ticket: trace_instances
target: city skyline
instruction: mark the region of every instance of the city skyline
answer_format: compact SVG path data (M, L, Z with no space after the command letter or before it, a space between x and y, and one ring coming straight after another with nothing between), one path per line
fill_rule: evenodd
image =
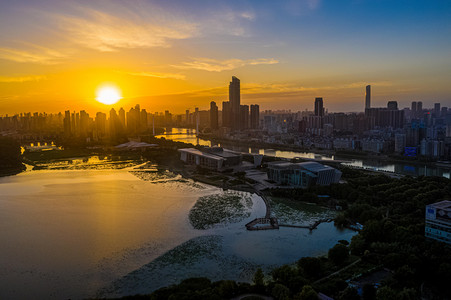
M406 107L413 101L422 101L427 108L438 101L449 106L451 92L448 54L451 48L449 19L451 6L447 1L415 1L391 3L384 1L349 1L337 3L317 0L289 1L275 3L267 1L250 1L243 3L213 1L187 3L151 1L93 1L81 4L75 1L22 1L2 5L0 29L0 112L11 114L27 111L61 111L69 106L74 110L85 109L90 112L139 103L160 111L166 108L181 114L186 108L207 107L212 100L219 104L228 98L227 87L221 84L234 75L243 81L241 88L241 104L259 103L262 109L282 109L301 110L309 106L312 98L323 97L328 103L329 111L362 111L362 88L370 84L373 89L371 101L374 106L383 106L389 100L397 101L400 107ZM120 89L122 98L116 105L108 106L95 101L97 88L106 82Z

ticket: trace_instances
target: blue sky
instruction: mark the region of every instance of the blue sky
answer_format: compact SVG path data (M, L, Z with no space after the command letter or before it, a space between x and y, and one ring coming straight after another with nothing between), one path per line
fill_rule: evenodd
M139 0L47 1L12 1L0 3L0 114L18 112L28 108L32 110L48 109L50 103L54 109L63 110L70 104L75 109L86 106L97 108L92 102L95 86L105 81L115 83L122 91L125 106L139 100L152 109L159 110L167 106L175 111L184 111L185 107L207 107L210 100L221 101L227 99L227 84L233 74L242 79L243 103L260 103L263 108L311 109L314 97L323 96L330 111L362 111L365 84L373 85L373 104L383 106L389 100L397 100L401 107L409 106L410 101L423 100L426 106L438 101L451 107L451 1L389 1L365 0L341 1L309 0L287 1L151 1Z

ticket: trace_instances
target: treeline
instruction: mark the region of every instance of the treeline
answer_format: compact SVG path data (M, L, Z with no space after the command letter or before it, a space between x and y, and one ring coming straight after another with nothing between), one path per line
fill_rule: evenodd
M328 258L324 257L320 258L303 258L293 265L284 265L271 271L269 278L265 278L265 274L259 268L254 275L252 284L228 280L224 280L213 282L207 278L191 278L184 280L179 284L173 285L159 289L148 295L138 295L122 297L121 299L140 299L163 300L175 299L188 300L211 300L230 299L242 295L251 294L243 299L248 300L260 300L265 299L257 295L268 295L281 300L287 299L308 300L318 300L318 294L311 285L313 281L323 276L329 268L335 270L350 262L350 258L346 240L342 242L346 244L338 244L329 250Z
M24 169L21 158L21 149L19 143L13 139L6 137L0 136L0 175L8 175L17 173Z
M305 190L300 189L286 190L279 189L271 191L271 195L325 204L332 201L334 205L342 207L343 211L338 214L335 220L336 226L344 226L358 222L363 224L363 230L357 235L353 237L349 247L352 254L360 256L364 261L387 268L393 271L393 275L383 283L385 299L399 299L401 293L406 289L414 292L414 299L419 298L421 286L426 290L431 292L429 296L433 298L442 299L451 294L451 286L449 282L451 275L451 249L444 244L426 239L424 235L425 231L425 206L446 199L451 199L451 180L441 177L405 177L396 179L383 175L373 175L360 171L347 168L343 168L343 177L348 183L328 186L315 186ZM332 200L325 200L316 195L329 195Z

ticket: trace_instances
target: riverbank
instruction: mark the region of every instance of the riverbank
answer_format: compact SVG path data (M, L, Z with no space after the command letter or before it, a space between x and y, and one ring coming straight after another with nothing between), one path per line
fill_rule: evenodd
M3 177L16 175L26 170L26 167L23 163L21 166L10 168L1 168L0 171L0 177Z
M208 134L199 134L199 138L201 138L224 146L258 148L273 150L288 151L308 153L312 153L329 157L337 157L354 160L357 159L363 159L380 163L391 163L410 164L420 166L447 168L451 169L451 164L445 164L425 159L415 159L408 157L380 154L376 154L367 152L359 151L334 150L330 149L306 148L293 145L286 145L274 143L269 143L245 140L236 140L216 137Z

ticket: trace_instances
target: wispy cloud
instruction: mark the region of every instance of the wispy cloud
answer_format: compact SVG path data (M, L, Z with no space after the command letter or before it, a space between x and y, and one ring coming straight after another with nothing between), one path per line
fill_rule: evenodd
M16 62L27 63L50 64L54 64L59 62L67 56L59 51L44 47L35 45L28 45L27 49L0 48L0 59L10 60Z
M10 77L0 76L0 83L20 83L32 81L38 81L43 80L47 78L46 76L32 76L14 77Z
M215 72L219 72L228 70L232 70L237 68L249 65L273 64L277 64L279 61L273 58L264 58L241 60L243 59L234 59L220 60L208 58L194 58L194 60L190 62L185 62L179 65L173 65L173 67L184 69L195 69L208 71Z
M171 79L175 79L182 80L186 79L186 76L182 74L166 73L146 72L120 72L123 73L134 76L149 77L167 79L165 78Z
M312 11L314 11L318 9L321 5L321 0L289 0L286 4L286 8L289 14L300 16L300 15L304 15Z
M251 83L246 84L241 86L242 93L246 94L259 93L267 93L282 92L287 93L310 92L339 91L342 90L357 89L361 88L363 92L363 90L366 85L368 85L368 82L362 82L358 81L360 82L355 82L339 84L332 85L304 86L300 84L292 83L273 83L269 84ZM379 81L377 82L371 82L371 86L384 87L393 86L392 82L388 81Z
M123 48L136 48L167 47L171 46L169 40L180 39L185 39L194 36L197 32L198 27L197 23L184 21L176 18L168 18L172 20L164 20L164 16L146 13L149 11L154 11L154 9L145 7L142 11L138 12L123 8L122 15L117 14L112 14L97 10L88 8L80 8L81 14L77 16L66 15L58 16L60 26L68 35L73 42L78 43L90 48L102 51L113 51Z

